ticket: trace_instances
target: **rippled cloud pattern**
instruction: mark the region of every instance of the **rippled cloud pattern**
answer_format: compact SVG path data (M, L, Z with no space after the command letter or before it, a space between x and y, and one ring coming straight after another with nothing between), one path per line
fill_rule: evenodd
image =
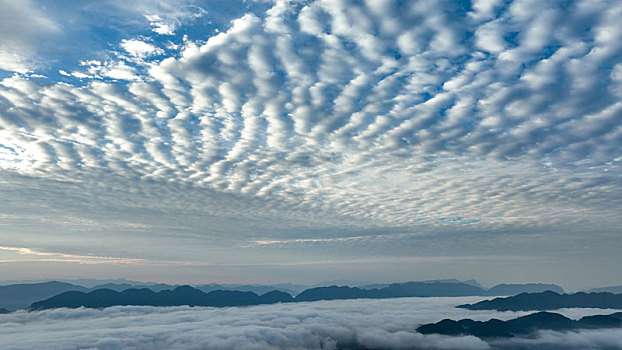
M18 5L1 2L14 16L37 19L38 26L0 39L0 69L11 73L0 82L0 162L6 197L15 199L14 205L1 205L7 220L19 221L38 210L28 189L47 192L50 203L66 193L77 198L59 203L59 213L45 220L84 220L109 231L131 223L120 208L130 202L152 214L137 213L133 225L153 223L154 212L165 211L206 247L221 237L240 249L262 250L286 246L315 246L349 239L356 256L400 244L419 246L417 234L451 237L463 231L475 240L491 241L492 248L468 253L487 254L509 242L525 248L523 233L530 231L541 246L559 246L560 254L573 250L563 242L583 242L597 255L621 242L614 233L620 229L622 133L622 4L615 1L494 1L331 1L320 0L211 6L184 0L179 6L143 1L135 5L99 4L131 14L142 29L126 30L105 52L85 50L84 56L60 70L40 61L47 50L29 46L28 42L73 35L30 2ZM184 209L215 218L213 231L205 232L203 222L184 221ZM183 35L185 27L211 29L200 38ZM81 248L61 247L43 239L43 248L85 251ZM8 245L20 247L33 245L13 235ZM424 238L428 255L440 238ZM101 215L108 205L119 214ZM8 47L20 48L16 55L8 56ZM176 239L172 229L162 243ZM587 231L596 238L586 244ZM79 215L74 205L85 207Z

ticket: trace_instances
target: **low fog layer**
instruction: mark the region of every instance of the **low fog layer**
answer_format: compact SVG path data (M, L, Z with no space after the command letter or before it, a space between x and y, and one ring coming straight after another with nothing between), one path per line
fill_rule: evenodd
M355 347L390 349L486 349L508 345L506 340L489 344L475 337L453 337L419 334L414 330L422 323L436 322L444 318L486 320L494 317L505 320L527 314L523 312L472 311L453 308L458 304L475 302L482 299L475 297L458 298L411 298L376 300L327 301L307 303L268 305L239 308L201 308L179 307L164 308L144 307L114 307L102 310L82 309L73 310L61 309L30 313L20 312L0 316L0 344L3 349L67 349L71 348L92 349L273 349L279 348L300 349L327 349ZM587 331L567 333L542 332L534 339L511 339L512 345L525 347L572 348L622 348L622 329L601 331ZM610 310L577 309L563 309L559 312L571 318L594 314L605 314Z

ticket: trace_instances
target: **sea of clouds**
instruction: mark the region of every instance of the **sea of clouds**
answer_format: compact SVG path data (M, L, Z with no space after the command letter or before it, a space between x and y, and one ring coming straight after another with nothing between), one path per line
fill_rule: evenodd
M505 320L526 314L522 312L472 311L453 307L462 303L476 301L480 298L466 297L462 298L408 298L377 300L349 300L227 308L173 307L114 307L101 310L87 309L61 309L33 312L22 311L0 316L0 348L5 349L258 349L326 349L347 348L402 349L456 349L537 348L615 349L622 348L622 329L581 331L564 333L554 332L541 332L530 338L494 341L489 343L472 336L451 337L436 335L423 335L415 331L419 324L439 321L444 318L485 320L494 317ZM565 309L560 312L573 319L592 314L604 314L613 310Z

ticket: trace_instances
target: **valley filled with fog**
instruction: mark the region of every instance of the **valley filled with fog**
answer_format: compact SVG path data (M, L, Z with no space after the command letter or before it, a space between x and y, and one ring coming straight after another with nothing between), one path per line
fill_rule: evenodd
M0 336L4 349L274 349L343 349L364 348L387 349L493 349L498 347L537 348L551 349L586 348L599 349L622 348L622 329L590 330L567 332L540 331L525 338L498 339L485 341L473 336L422 335L415 330L419 325L447 318L457 319L466 318L483 321L492 318L506 320L532 313L524 312L473 311L455 308L459 304L472 303L485 299L481 297L439 297L435 298L405 298L374 300L368 299L308 302L224 308L196 307L154 307L120 306L103 309L57 309L35 312L20 311L0 316ZM588 315L606 314L617 310L589 309L563 309L554 311L573 319Z

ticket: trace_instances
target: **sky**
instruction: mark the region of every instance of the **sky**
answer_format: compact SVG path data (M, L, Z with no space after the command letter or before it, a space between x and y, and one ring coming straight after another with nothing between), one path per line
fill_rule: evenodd
M84 1L0 0L0 276L4 279L121 278L172 283L309 283L340 278L380 282L446 278L476 279L485 285L503 282L553 282L569 288L622 284L622 232L622 2L602 0L453 0L208 1L190 0Z

